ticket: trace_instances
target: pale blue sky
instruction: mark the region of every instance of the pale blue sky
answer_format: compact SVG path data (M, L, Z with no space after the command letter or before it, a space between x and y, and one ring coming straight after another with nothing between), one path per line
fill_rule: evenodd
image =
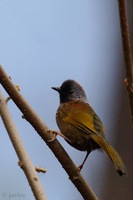
M76 80L82 84L88 97L89 101L104 123L108 140L115 145L115 141L117 130L115 126L117 119L117 109L120 103L120 97L121 93L126 95L123 82L124 76L125 78L119 20L117 2L116 0L92 0L94 1L86 0L62 0L44 0L34 1L36 0L22 1L15 0L11 1L5 0L0 2L0 62L11 77L14 83L20 86L21 92L34 109L49 127L49 128L58 130L55 120L55 115L59 102L58 94L51 90L51 86L60 86L63 81L70 78ZM81 199L80 195L76 190L69 180L68 177L54 156L34 130L26 121L21 119L21 114L15 106L11 100L8 104L23 141L31 158L35 165L43 167L49 171L45 174L39 174L42 183L48 200L60 200L65 199L74 200ZM17 165L18 159L1 121L0 122L1 129L0 132L0 156L1 164L0 175L1 179L0 188L0 199L4 200L9 199L9 195L17 193L26 195L22 199L26 199L33 200L34 198L30 188L22 171ZM82 172L85 177L100 199L104 199L104 193L106 189L106 179L109 169L113 175L114 181L117 175L112 164L107 156L96 151L91 154L86 163ZM61 138L58 139L69 153L76 164L79 165L82 161L85 154L76 150L71 147ZM110 185L110 191L114 192L114 187ZM125 183L125 180L120 187L123 188ZM120 200L125 200L123 195ZM2 196L5 191L6 197ZM117 178L119 185L119 176ZM119 197L119 191L116 195ZM130 116L127 114L126 119Z

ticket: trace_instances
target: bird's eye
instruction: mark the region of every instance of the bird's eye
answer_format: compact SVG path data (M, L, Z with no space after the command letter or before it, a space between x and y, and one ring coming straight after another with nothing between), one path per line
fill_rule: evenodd
M73 90L71 90L70 89L69 94L73 94Z

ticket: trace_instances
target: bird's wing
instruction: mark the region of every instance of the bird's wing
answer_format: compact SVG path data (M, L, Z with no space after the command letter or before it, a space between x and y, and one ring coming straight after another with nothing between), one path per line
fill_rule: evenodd
M100 133L104 133L104 129L101 121L92 108L86 103L80 103L76 104L70 104L69 109L66 106L64 111L65 115L63 120L67 122L68 123L72 124L74 126L78 129L79 129L88 134L93 133L97 134Z

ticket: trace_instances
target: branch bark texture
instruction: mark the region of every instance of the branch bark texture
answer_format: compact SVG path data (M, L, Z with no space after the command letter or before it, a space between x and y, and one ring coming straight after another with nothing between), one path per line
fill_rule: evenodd
M82 196L85 200L98 200L98 199L83 177L78 171L77 168L64 149L58 141L56 138L53 142L49 142L52 138L52 132L51 135L48 128L34 111L26 101L21 94L16 88L14 84L13 84L11 80L2 67L1 65L0 67L0 82L1 84L15 103L19 109L20 109L24 116L27 121L34 127L37 132L46 143L52 151L67 173L70 179L76 187Z
M132 54L130 38L129 31L127 16L126 5L126 0L118 0L119 12L120 21L121 31L123 47L125 61L126 73L127 77L126 80L126 84L129 96L130 105L132 117L132 122L133 120L133 63Z

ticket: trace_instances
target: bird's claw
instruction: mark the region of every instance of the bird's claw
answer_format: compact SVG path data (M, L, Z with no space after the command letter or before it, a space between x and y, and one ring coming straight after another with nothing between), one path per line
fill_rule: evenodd
M53 134L52 139L48 140L48 142L53 142L56 138L57 134L58 135L64 138L65 139L66 139L64 135L60 132L48 129L47 131L48 133L52 133Z
M77 171L80 172L82 170L83 166L82 163L81 165L77 167Z
M52 133L53 134L51 139L48 140L48 142L52 142L56 139L57 133L56 131L50 130L48 128L47 132L50 133Z

